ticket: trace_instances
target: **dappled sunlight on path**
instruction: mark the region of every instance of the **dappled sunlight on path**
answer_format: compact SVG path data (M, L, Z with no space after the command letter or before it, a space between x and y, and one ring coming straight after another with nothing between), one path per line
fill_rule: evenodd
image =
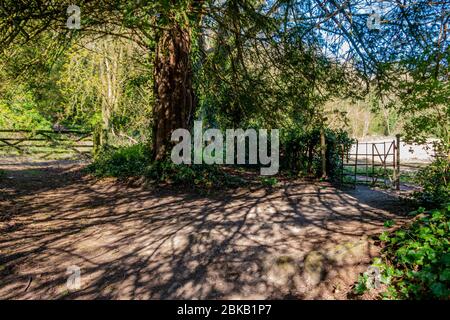
M8 169L9 178L2 182L0 237L0 298L101 298L105 299L240 298L343 298L360 271L365 271L371 258L378 251L369 237L382 231L384 221L388 219L402 220L402 207L398 200L385 193L363 189L347 192L341 191L325 183L317 184L301 182L287 183L271 191L260 188L225 191L220 195L201 195L168 189L160 190L147 190L108 180L96 181L81 174L74 165L47 170L32 175L39 183L32 183L26 170ZM66 289L67 269L71 264L81 267L81 290L70 292Z

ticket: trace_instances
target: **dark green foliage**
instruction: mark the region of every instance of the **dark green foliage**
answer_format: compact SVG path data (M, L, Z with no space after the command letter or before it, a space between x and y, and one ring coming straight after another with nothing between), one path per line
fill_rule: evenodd
M380 259L375 263L382 273L382 282L388 284L387 292L383 294L385 298L398 299L428 299L433 298L450 299L450 203L441 209L423 213L409 227L400 229L392 233L385 232L379 237L386 245L383 251L386 263L382 263Z
M386 220L384 223L384 227L388 228L392 227L395 223L395 221L391 220Z
M418 200L425 206L434 207L446 202L450 199L450 168L448 160L444 158L438 159L428 166L420 170L417 175L416 178L417 183L422 186L423 190L415 195Z
M276 186L278 182L278 180L274 177L261 177L260 180L263 186L270 187Z
M416 177L416 181L423 187L423 191L415 194L416 198L421 201L423 205L441 207L441 209L427 211L422 207L410 214L417 216L411 225L392 232L385 231L378 237L385 245L383 252L382 259L378 258L374 259L373 266L379 268L381 275L381 282L387 285L387 289L383 294L383 298L394 299L450 299L450 208L448 179L449 181L448 161L444 158L437 160L419 172ZM361 294L368 290L361 276L355 286L355 293ZM389 219L384 225L389 228L395 224Z
M142 175L150 160L150 150L147 144L136 144L131 146L116 148L107 147L100 151L99 152L94 161L88 168L90 172L99 177L105 177L109 176L116 177L126 177Z
M88 167L88 171L98 177L117 177L121 178L143 176L156 183L167 183L176 185L195 186L201 188L209 188L221 186L241 186L245 184L244 180L238 177L228 174L221 167L214 165L178 165L173 163L170 159L152 162L150 155L150 148L145 144L137 144L131 146L116 148L107 147L100 151L96 157L94 162Z
M281 156L280 163L282 169L288 169L301 175L308 176L318 177L322 174L321 169L321 162L320 127L309 131L304 131L302 128L284 129L280 149ZM341 153L342 147L347 148L351 146L352 141L346 132L339 130L325 129L326 153L327 177L336 178L339 172L341 161Z
M355 283L354 292L355 294L360 295L364 294L369 289L367 285L369 279L368 278L367 274L362 274L358 276L358 280L356 284Z
M245 181L239 177L228 174L220 166L214 165L197 164L189 165L182 164L178 165L169 160L164 161L157 161L148 166L145 173L146 177L156 182L168 183L178 185L197 187L201 189L209 189L215 187L235 187L244 185Z

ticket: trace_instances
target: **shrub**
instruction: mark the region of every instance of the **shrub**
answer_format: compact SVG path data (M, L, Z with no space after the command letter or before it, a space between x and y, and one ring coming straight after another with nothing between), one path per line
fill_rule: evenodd
M142 175L145 171L146 166L150 163L150 150L148 145L142 143L130 146L115 148L107 147L98 152L92 164L88 166L88 170L96 176L101 177L126 177Z
M246 182L239 177L233 176L225 172L221 167L216 165L196 164L189 165L183 164L175 164L169 160L164 161L156 161L146 168L145 176L152 180L159 182L165 182L175 184L193 186L201 188L208 188L223 186L239 186Z
M221 167L217 165L195 164L190 165L182 164L178 165L172 162L168 156L165 160L152 162L150 148L144 144L136 144L131 146L116 148L107 147L98 152L93 163L88 166L88 171L98 177L129 177L144 176L150 180L159 183L168 183L176 185L183 185L197 187L201 189L225 186L231 187L240 186L246 183L244 179L229 174Z
M271 187L269 188L276 186L278 184L278 180L274 177L260 177L260 181L262 185L266 187Z
M419 171L416 176L416 182L424 189L414 195L423 205L430 207L436 207L447 201L450 197L450 186L449 182L450 178L449 161L445 158L441 158L436 160L431 164Z
M321 161L320 127L309 131L297 128L284 130L281 143L281 155L280 164L283 169L287 169L301 175L318 177L322 174ZM353 142L345 131L337 130L325 129L326 155L326 160L327 176L335 179L338 175L341 164L341 152L342 148L349 148Z
M410 226L391 232L385 231L379 236L385 245L382 256L383 260L379 258L375 259L373 265L379 268L381 276L381 282L387 284L387 290L383 294L383 298L394 299L450 299L450 203L441 209L425 212L423 208L415 212L420 214Z

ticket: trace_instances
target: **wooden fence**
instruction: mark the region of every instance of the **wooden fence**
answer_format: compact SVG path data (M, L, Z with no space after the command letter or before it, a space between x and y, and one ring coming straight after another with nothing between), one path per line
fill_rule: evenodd
M0 129L0 154L7 155L27 155L45 159L60 158L90 158L94 145L92 132L87 131L69 130L28 130Z

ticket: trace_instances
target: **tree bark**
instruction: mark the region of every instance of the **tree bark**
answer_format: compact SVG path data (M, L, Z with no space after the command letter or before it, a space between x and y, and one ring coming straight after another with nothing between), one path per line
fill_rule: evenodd
M192 120L195 104L195 99L192 84L192 78L193 76L190 56L191 48L191 30L187 27L183 27L175 22L172 27L163 31L158 41L155 54L154 75L154 92L156 100L153 113L154 117L153 128L153 156L154 160L161 160L170 152L170 148L172 144L170 140L172 132L176 129L181 128L188 129Z

